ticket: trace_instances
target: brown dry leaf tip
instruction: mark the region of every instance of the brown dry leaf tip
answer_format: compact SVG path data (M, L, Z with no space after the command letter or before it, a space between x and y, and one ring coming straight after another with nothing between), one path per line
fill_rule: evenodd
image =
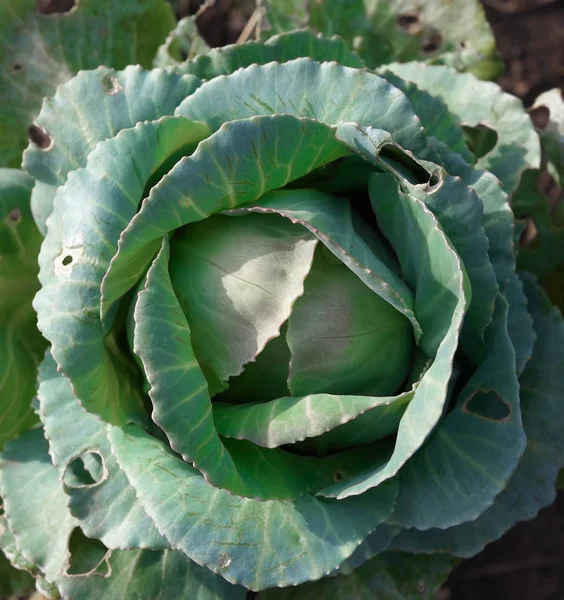
M29 140L42 150L47 150L51 147L52 143L51 137L49 135L44 129L37 125L33 124L28 129L28 136Z

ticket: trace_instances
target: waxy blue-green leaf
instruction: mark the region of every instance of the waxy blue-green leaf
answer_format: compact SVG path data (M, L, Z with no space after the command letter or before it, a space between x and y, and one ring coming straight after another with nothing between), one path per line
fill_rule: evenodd
M410 390L397 396L379 397L346 395L314 394L298 397L287 396L259 404L251 403L243 403L237 405L214 403L213 408L214 421L218 432L224 436L249 440L258 445L269 448L295 443L320 436L328 432L334 433L327 447L334 449L350 446L354 443L366 443L374 442L394 433L401 418L414 392ZM350 425L345 434L337 433L339 427ZM357 440L355 436L359 436L363 433L362 440Z
M393 453L386 465L377 469L369 469L355 477L335 483L317 493L322 496L341 498L362 494L397 474L430 435L443 413L458 339L469 297L466 277L460 260L433 213L419 199L399 191L391 174L375 174L370 177L369 192L382 231L396 249L405 278L415 291L415 310L419 317L423 331L421 346L430 349L427 353L434 357L434 362L424 374L399 424Z
M455 406L442 420L439 428L407 463L398 475L399 494L390 523L416 529L445 528L475 520L493 503L496 496L503 490L514 471L524 450L526 441L519 408L519 388L516 372L515 353L507 331L507 303L500 294L493 319L486 336L487 353L484 360L457 397ZM521 326L532 331L532 324L525 321Z
M497 178L488 171L472 167L454 153L442 142L434 141L434 147L440 157L441 162L450 176L461 178L464 183L476 193L483 206L483 212L481 222L488 240L487 253L495 274L498 285L503 290L514 273L515 267L515 248L514 237L515 233L514 216L508 201L508 197Z
M489 172L469 166L474 162L474 157L467 148L464 141L460 118L457 114L451 113L445 102L429 92L419 88L413 83L405 81L388 70L384 75L388 81L399 88L407 95L422 123L436 153L449 175L461 177L464 183L474 190L483 204L482 224L488 238L488 254L496 275L499 286L505 284L515 269L515 251L512 239L513 233L513 217L506 194L497 178Z
M222 578L190 561L183 553L170 550L147 550L139 540L139 549L110 552L94 540L89 540L77 531L71 534L78 523L68 511L62 485L57 470L51 463L42 429L36 429L22 435L20 439L9 444L3 454L0 472L7 519L19 550L35 569L38 577L45 575L47 582L40 582L43 589L51 596L59 590L68 600L81 600L86 597L119 598L129 595L150 600L167 597L172 593L181 600L243 600L245 592L243 588L231 586ZM94 419L82 411L85 416L79 423ZM136 506L135 494L130 487L131 499ZM92 554L95 546L98 552ZM99 510L110 508L106 505Z
M36 370L44 350L45 342L37 330L35 314L32 307L32 300L39 286L37 278L37 255L41 242L41 237L33 221L29 205L32 180L22 171L11 169L0 169L0 345L2 356L0 363L0 449L8 441L38 421L32 410L32 399L35 393L36 381Z
M64 598L70 600L82 600L93 598L104 600L122 600L126 598L134 598L138 600L167 600L171 598L175 600L244 600L246 592L244 588L231 585L219 576L189 560L182 552L168 550L160 551L137 549L134 550L114 552L108 560L110 573L107 577L97 573L86 575L67 576L60 581L59 587Z
M349 46L357 51L370 68L397 60L444 61L460 70L470 69L483 78L493 79L499 73L501 66L496 54L494 38L480 3L476 0L452 0L447 3L440 0L428 0L424 3L413 0L322 0L312 3L302 0L267 0L265 4L268 29L261 33L266 35L300 27L308 26L326 35L340 34Z
M564 466L564 445L561 433L564 427L564 417L562 412L561 391L564 384L564 372L560 367L564 357L564 322L558 310L554 308L530 275L520 273L537 337L533 349L533 354L519 380L521 393L521 410L527 445L520 462L505 488L497 497L492 506L474 521L446 529L432 529L427 531L405 530L393 541L393 546L407 551L420 552L449 552L459 556L471 556L482 550L485 545L498 538L518 522L534 518L540 509L552 503L555 498L555 482L559 472Z
M244 44L234 44L219 48L214 48L208 52L203 52L178 65L174 70L179 73L189 73L203 79L210 80L221 75L228 75L239 69L255 64L263 65L272 62L284 63L297 58L306 57L319 62L327 62L334 61L345 66L357 68L364 68L364 63L355 52L350 51L342 39L335 36L329 38L318 35L308 29L279 34L272 37L265 42L257 42L251 41Z
M385 79L402 91L408 98L421 121L428 137L439 140L448 146L449 150L458 154L468 163L474 162L474 156L469 150L465 141L464 134L458 116L450 112L442 98L433 95L429 92L418 87L412 82L405 80L391 72L385 72Z
M52 355L73 384L75 392L88 409L110 422L122 422L129 419L145 423L146 416L136 379L137 372L121 353L112 336L105 337L100 324L100 284L114 254L120 234L136 211L146 183L171 158L191 152L198 141L208 134L207 126L176 117L163 117L160 121L138 124L135 128L123 130L116 137L101 143L89 156L86 167L72 171L66 184L58 189L54 211L48 221L48 232L39 257L42 288L35 299L39 328L52 345ZM106 320L106 326L112 323L113 312Z
M297 117L306 117L333 126L343 121L354 121L367 126L371 125L391 134L394 141L416 153L427 151L428 145L419 118L414 114L412 105L404 94L382 78L364 70L348 68L334 63L319 63L307 58L299 58L283 64L254 65L240 70L226 77L219 77L204 84L191 96L181 103L175 114L206 122L215 131L228 121L260 115L291 114Z
M293 502L275 500L261 501L235 496L207 484L201 473L171 453L167 447L134 425L121 428L112 428L110 436L113 450L147 512L173 548L181 550L197 563L204 565L233 583L239 583L252 590L261 590L269 587L294 585L326 575L349 557L360 543L386 519L392 508L396 490L392 481L360 496L342 501L319 499L307 495Z
M180 102L200 85L199 79L188 75L184 76L158 69L147 71L138 66L130 66L121 71L100 67L93 71L82 72L68 82L59 87L53 97L45 99L35 122L49 137L50 142L47 148L43 148L32 142L23 154L23 166L36 181L32 194L32 208L35 220L42 232L47 233L46 221L53 209L53 201L57 187L65 183L69 172L85 166L88 155L99 142L115 136L123 129L134 127L137 123L154 120L173 113Z
M190 225L178 231L171 244L170 278L176 295L189 324L192 344L196 358L205 375L211 397L227 387L229 378L240 374L246 364L253 361L271 339L279 335L281 326L289 319L296 301L304 292L304 282L311 268L318 239L306 229L276 215L249 214L239 218L218 215ZM143 322L143 314L139 313L139 322Z
M518 377L520 377L532 355L535 341L537 337L535 331L532 317L529 311L527 296L525 295L522 282L517 274L513 274L509 281L505 290L504 295L508 302L507 331L510 339L515 351L516 359L516 372Z
M133 286L157 251L163 236L183 225L204 219L217 212L257 201L262 195L310 172L347 154L345 147L335 139L334 129L315 120L287 115L273 115L239 120L224 124L221 129L202 142L192 156L180 160L160 183L154 187L120 238L119 249L102 284L102 316L108 311L112 304Z
M333 480L336 474L355 472L362 468L357 450L325 459L302 457L276 449L261 448L246 441L222 440L216 432L207 382L193 351L189 324L175 295L168 270L169 262L169 247L165 239L163 247L148 272L134 312L134 351L140 357L150 388L149 393L154 407L152 418L166 433L172 448L202 473L209 485L225 489L240 496L265 499L295 499L310 491L323 487Z
M100 539L109 549L166 549L170 546L159 533L140 505L135 493L112 453L108 440L107 425L81 407L65 377L57 372L57 365L48 353L40 367L38 396L40 405L39 410L53 463L58 470L60 478L71 484L64 486L70 511L78 519L85 534L93 538ZM86 461L98 458L102 471L89 483L69 480L69 475Z
M327 577L318 582L306 583L296 588L276 589L268 590L259 594L259 600L308 600L314 598L318 600L401 600L434 600L437 592L456 563L456 559L446 554L437 554L429 556L395 552L384 552L348 574Z
M129 64L139 64L149 68L156 50L174 24L173 12L164 0L127 0L116 3L111 0L80 0L65 14L42 14L36 0L4 0L0 8L0 33L3 48L0 52L0 101L3 107L0 116L0 128L3 134L0 140L0 166L19 166L20 156L27 143L26 132L33 122L41 106L42 99L54 93L57 86L71 78L78 70L93 69L102 64L119 69Z
M530 119L524 109L520 100L504 92L496 84L481 81L469 73L460 74L451 68L443 66L430 66L419 63L395 63L381 68L383 77L389 71L442 99L447 105L452 113L458 116L462 125L472 127L484 125L494 130L497 135L497 142L492 150L477 160L476 166L490 171L499 178L508 194L512 193L517 187L524 171L531 168L538 168L540 164L540 142Z
M21 434L19 438L8 443L0 456L0 488L3 500L5 515L18 549L27 560L38 568L47 579L54 583L65 571L69 558L68 544L71 533L77 523L68 510L65 497L57 471L52 464L48 452L48 444L40 427Z
M482 206L478 198L459 178L450 176L446 171L432 163L424 162L418 163L401 149L390 145L382 136L379 130L346 123L338 125L337 136L371 162L392 172L399 179L397 183L381 178L382 189L378 190L373 184L372 191L380 196L397 194L394 188L398 183L404 192L423 201L434 214L463 262L472 290L472 301L468 310L462 332L462 345L475 361L482 355L484 347L483 335L492 315L497 288L494 271L488 257L488 241L481 226ZM440 333L430 344L429 334L425 335L426 323L436 325L437 318L434 304L425 302L421 305L416 302L415 311L424 331L421 346L429 356L433 355L442 337ZM404 251L405 242L399 238L392 243L398 255ZM403 273L414 290L413 275L406 274L404 267ZM375 216L379 220L378 208L374 205ZM397 154L390 156L390 152L395 150ZM446 312L444 318L449 319Z

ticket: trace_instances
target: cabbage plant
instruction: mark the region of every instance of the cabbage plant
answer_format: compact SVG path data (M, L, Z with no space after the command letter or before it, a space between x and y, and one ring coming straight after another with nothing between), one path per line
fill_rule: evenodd
M36 408L41 423L5 445L0 465L1 517L0 546L14 565L33 573L42 592L52 598L298 599L303 598L431 598L459 557L473 556L517 522L531 518L554 499L556 477L563 464L564 323L531 274L515 268L519 233L509 201L526 171L540 167L540 140L520 102L493 85L447 66L392 63L371 72L340 38L324 38L302 30L247 44L212 50L169 68L82 71L46 100L34 124L37 135L24 153L23 167L35 181L31 205L38 228L46 233L39 256L39 290L34 301L40 330L50 346L40 366Z

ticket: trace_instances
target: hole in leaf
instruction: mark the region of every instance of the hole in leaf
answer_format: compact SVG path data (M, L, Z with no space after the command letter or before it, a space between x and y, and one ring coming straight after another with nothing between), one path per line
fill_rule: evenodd
M397 18L397 23L398 27L411 34L417 33L420 29L420 22L418 13L414 11L410 11L405 13L399 14Z
M421 594L425 594L427 590L427 587L424 581L422 580L417 583L417 591Z
M104 91L106 95L114 95L120 92L123 88L121 83L119 79L114 75L106 75L102 80L102 84Z
M66 573L68 575L81 576L95 574L107 577L111 574L109 562L111 552L100 540L87 538L80 528L75 528L71 534L68 547L70 555L70 563L67 568Z
M440 184L441 182L441 176L436 173L432 173L428 183L428 185L430 189L434 188Z
M481 418L492 421L505 421L511 416L511 406L494 391L478 391L465 403L464 410Z
M435 29L431 29L425 33L422 40L422 50L424 54L432 54L439 50L443 43L443 37L439 30Z
M23 69L23 65L20 63L14 63L12 67L12 71L15 73L21 72Z
M462 126L465 141L470 150L478 160L487 154L496 146L498 139L497 133L492 129L481 123L474 127L468 126Z
M16 208L16 209L11 210L8 215L8 217L9 221L13 224L18 224L21 220L22 216L21 214L21 210Z
M228 567L229 567L232 562L232 558L227 554L226 553L222 553L219 558L219 562L218 565L220 569L224 569Z
M343 474L339 472L335 472L333 476L334 481L337 482L341 481L343 478Z
M37 146L42 150L47 150L51 147L52 141L50 137L45 130L40 127L36 125L33 125L28 128L28 134L29 140Z
M550 111L548 107L544 106L539 106L529 111L529 115L536 129L540 131L544 130L547 126L549 122L550 118Z
M76 0L38 0L37 5L37 9L39 13L44 14L67 13L73 9L77 3Z
M539 242L538 236L538 232L535 224L532 219L527 217L525 220L525 225L519 239L519 246L525 248L530 248L531 250L537 247Z
M76 488L93 487L103 482L106 478L107 474L102 456L96 451L88 451L71 460L67 466L63 476L63 480L64 484L71 488Z
M426 184L430 182L431 176L429 172L409 155L401 149L391 144L385 144L382 148L379 157L382 162L386 164L398 175L404 178L410 183L415 185Z
M70 265L73 261L73 259L71 255L67 255L62 259L62 263L65 267L66 266Z

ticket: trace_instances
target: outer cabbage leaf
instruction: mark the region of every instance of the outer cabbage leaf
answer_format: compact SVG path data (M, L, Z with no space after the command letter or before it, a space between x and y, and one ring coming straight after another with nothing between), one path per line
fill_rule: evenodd
M259 594L259 600L303 600L314 598L321 600L372 600L376 598L383 600L403 600L434 599L439 588L457 562L454 558L445 554L436 554L431 556L417 555L399 552L385 552L365 563L360 567L350 573L326 578L320 581L301 585L294 589L268 590Z
M393 542L393 547L412 552L449 552L462 557L472 556L481 550L488 543L498 538L518 522L534 518L540 509L552 503L555 498L555 485L559 472L564 465L563 439L561 433L564 423L561 393L564 375L560 365L564 356L564 322L558 310L553 307L532 276L522 272L521 277L537 336L533 349L533 354L520 378L523 423L527 439L527 446L519 464L504 490L498 496L492 506L474 521L446 529L432 529L428 531L403 530Z
M117 3L110 0L80 0L65 14L41 14L35 0L4 0L0 7L0 32L4 46L0 53L0 101L3 107L0 116L2 135L0 142L0 166L19 166L20 155L27 142L26 133L39 111L43 97L52 94L58 85L68 80L81 69L91 69L103 64L120 69L131 63L149 67L158 47L174 24L173 12L164 0L128 0ZM30 131L30 136L47 146L49 142L37 128Z
M57 187L65 183L69 172L85 165L87 156L99 142L114 136L121 130L135 126L139 122L154 120L173 113L178 104L200 84L199 79L188 75L184 76L162 70L146 71L137 66L128 66L122 72L104 67L80 73L70 81L60 86L54 96L45 100L35 123L49 136L51 145L47 151L31 141L23 156L23 167L35 180L31 202L34 218L41 231L46 234L46 221L53 209L53 200Z
M538 168L540 164L540 141L529 116L524 110L520 100L502 91L500 87L494 83L481 81L469 73L458 74L454 69L444 66L428 66L413 62L405 64L394 64L386 65L380 69L383 75L388 71L443 99L452 113L458 116L462 125L472 128L482 125L494 130L498 137L493 147L476 161L476 167L488 170L498 177L508 194L514 193L525 169Z
M33 570L40 587L48 597L57 597L58 593L72 600L97 597L107 600L123 598L125 594L148 600L172 595L182 600L244 600L245 590L231 585L221 578L190 561L184 554L170 550L137 549L126 551L109 551L99 542L85 537L79 529L74 529L78 524L68 510L62 484L56 469L51 463L42 429L34 429L9 444L1 457L0 470L1 486L5 501L7 522L14 535L16 545L28 562L27 567ZM29 502L33 497L38 506Z
M37 368L46 344L37 330L36 319L31 302L39 286L37 259L41 238L32 217L29 204L32 181L22 170L0 169L0 346L3 355L0 364L0 450L6 442L36 423L37 419L32 410L32 399L35 393Z
M226 592L294 586L332 576L302 589L325 595L329 585L344 596L365 583L373 593L410 597L420 580L414 571L401 583L396 575L405 568L402 555L382 553L392 544L417 545L424 536L460 530L484 519L512 484L527 456L518 394L535 364L533 326L524 292L514 273L514 231L506 194L494 175L474 168L448 146L452 144L471 162L459 120L466 109L445 96L439 101L393 74L388 81L368 71L304 59L237 68L239 61L267 61L271 53L256 43L197 58L174 68L201 69L195 76L166 71L117 73L100 70L78 76L57 98L66 113L83 83L118 120L98 129L96 102L80 113L76 132L66 137L64 120L52 119L59 144L77 142L76 165L52 148L27 153L36 170L57 190L40 258L42 288L35 300L40 326L53 345L41 371L39 403L56 479L62 478L71 516L94 543L75 531L61 554L70 554L70 567L97 577L71 580L69 572L50 577L73 594L111 593L101 578L112 563L125 569L170 555L173 566L192 560ZM363 369L320 369L313 379L359 383L359 396L308 392L308 386L296 383L300 354L317 335L315 308L328 320L334 292L339 294L338 310L374 315L377 302L405 328L406 339L394 341L413 349L412 365L402 364L389 396L366 394L370 362L383 359L360 339L376 325L362 314L358 341L345 329L325 342L328 357L337 347L343 357L362 352ZM322 55L343 51L343 43L299 32L280 36L270 44L284 61L304 43ZM271 367L277 356L288 362L272 372L276 389L229 404L229 393L244 395L258 378L249 365ZM148 105L141 80L149 93L164 82L170 92L145 123L127 111ZM497 154L497 167L506 174L535 149L524 142L517 155ZM336 291L321 281L333 264L354 283ZM12 521L17 521L14 485L7 485ZM410 557L408 564L433 566L435 559ZM452 559L439 556L437 583ZM98 145L93 149L87 131L93 119ZM16 460L6 463L8 476L20 469ZM483 145L473 138L471 148L477 157ZM500 531L486 519L489 537ZM551 379L556 368L545 360Z
M447 3L436 0L420 3L410 0L322 0L318 2L308 2L304 0L269 0L265 3L268 28L263 33L267 35L307 26L325 35L337 34L344 38L351 49L357 51L368 66L372 68L394 61L418 60L431 62L442 61L461 70L471 70L482 78L494 79L499 72L501 66L496 54L494 38L479 2L456 1Z

